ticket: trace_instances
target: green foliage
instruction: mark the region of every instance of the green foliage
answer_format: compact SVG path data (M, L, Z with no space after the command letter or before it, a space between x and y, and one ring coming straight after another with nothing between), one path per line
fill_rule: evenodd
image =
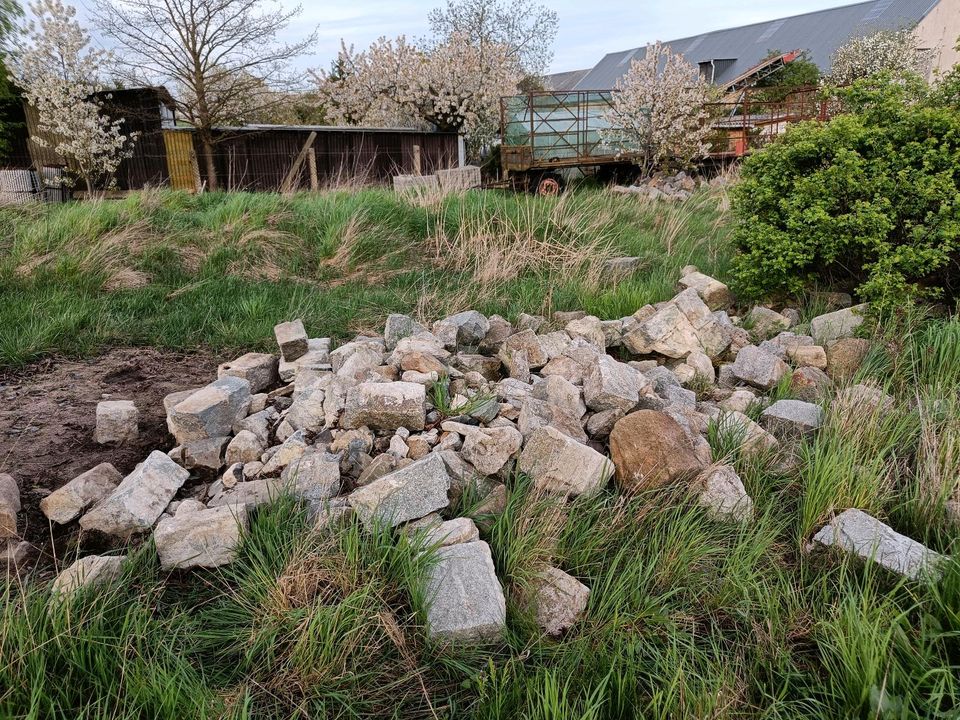
M776 103L784 101L790 93L800 88L816 86L820 79L820 69L804 52L801 56L759 81L754 87L761 89L751 94L751 101ZM767 58L783 55L783 50L769 50Z
M960 114L957 110L927 102L916 84L877 78L857 83L842 96L850 111L826 123L810 122L794 126L781 140L752 155L743 165L742 180L734 191L735 241L740 252L734 270L740 291L753 298L775 293L798 293L811 282L842 284L881 306L893 306L910 296L954 298L960 290L956 268L960 253Z

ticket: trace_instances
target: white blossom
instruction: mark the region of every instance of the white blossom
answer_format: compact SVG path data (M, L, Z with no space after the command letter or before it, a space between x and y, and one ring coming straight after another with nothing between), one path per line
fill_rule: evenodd
M832 58L831 83L840 86L850 84L859 79L866 78L882 72L890 72L896 75L910 74L925 75L929 65L930 53L918 49L918 39L912 29L883 30L867 35L852 38L836 50Z
M473 143L484 142L495 134L499 121L499 98L516 93L523 74L515 53L505 44L488 42L474 45L466 35L453 34L443 42L426 47L413 44L402 36L394 40L380 38L366 51L357 53L343 45L337 63L338 73L317 74L320 94L326 105L329 119L338 124L363 125L398 125L412 127L434 126L438 129L461 132Z
M647 47L645 57L632 61L628 72L618 83L612 95L611 108L604 116L610 127L601 131L603 140L623 155L631 157L645 175L667 162L688 163L707 154L710 150L705 138L711 133L705 104L710 98L710 87L701 77L696 68L668 47L658 42Z
M98 80L99 70L109 61L109 52L89 47L89 36L75 18L76 10L58 0L37 0L28 6L35 19L26 24L10 61L11 77L22 89L26 100L37 110L39 135L32 137L37 144L48 147L66 160L71 171L83 178L91 195L96 195L112 185L115 173L122 159L130 156L135 136L121 133L122 120L111 120L102 110L102 104L94 97L105 89ZM68 176L63 182L72 182Z

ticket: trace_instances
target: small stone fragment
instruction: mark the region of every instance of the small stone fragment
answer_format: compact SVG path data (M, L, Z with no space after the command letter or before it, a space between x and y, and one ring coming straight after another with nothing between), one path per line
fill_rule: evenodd
M811 321L810 332L817 345L826 346L829 342L842 338L852 337L857 328L863 323L867 305L864 304L839 310L816 317Z
M7 538L18 538L17 525L17 514L21 508L20 495L18 485L11 475L4 473L0 473L0 540Z
M823 420L823 411L821 407L815 404L799 400L783 399L776 402L764 410L761 417L762 424L771 433L782 440L797 438L813 434L820 426Z
M732 520L738 522L748 522L753 516L753 503L746 491L740 478L733 467L728 465L722 465L707 469L701 477L703 488L698 500L699 504L706 509L710 516L719 520Z
M735 361L731 366L732 375L739 380L764 390L770 390L778 384L782 378L790 373L790 367L780 358L757 347L751 345L743 348L738 352Z
M555 567L549 567L538 575L534 583L536 618L537 623L549 636L558 636L574 625L586 608L590 597L590 589L571 575Z
M425 544L429 546L436 545L440 547L479 541L479 531L473 519L462 517L446 521L426 532L425 539Z

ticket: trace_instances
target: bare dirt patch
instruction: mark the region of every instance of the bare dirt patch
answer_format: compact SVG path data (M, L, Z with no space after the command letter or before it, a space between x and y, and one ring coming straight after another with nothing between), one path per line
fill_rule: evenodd
M70 538L76 534L76 523L52 528L38 507L41 499L77 475L102 462L110 462L125 476L154 449L168 450L174 443L166 428L162 398L170 393L206 384L216 377L217 358L210 354L189 354L146 348L120 348L89 360L48 359L19 372L0 374L0 472L10 473L20 486L23 509L20 515L21 536L37 546L45 555L54 552L61 558ZM97 404L102 399L133 399L139 411L139 440L123 447L104 447L93 441Z

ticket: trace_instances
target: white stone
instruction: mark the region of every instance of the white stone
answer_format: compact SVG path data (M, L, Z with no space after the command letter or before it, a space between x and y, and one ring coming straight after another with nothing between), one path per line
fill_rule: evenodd
M749 521L753 516L753 503L735 469L727 464L709 468L701 475L703 488L698 500L699 504L706 509L710 516L719 520L731 520L741 522Z
M69 595L81 587L89 587L111 583L120 575L125 556L100 556L92 555L79 559L60 573L54 581L52 587L52 594L62 596Z
M947 559L923 545L895 531L887 525L858 509L848 509L838 515L814 536L814 542L824 546L835 546L847 552L877 563L893 572L911 579L918 579L925 575L939 575L939 566Z
M534 583L536 618L538 624L548 635L557 636L572 627L587 607L590 595L590 589L571 575L555 567L549 567L538 575Z
M238 377L248 381L251 393L260 393L279 382L278 361L274 355L262 353L247 353L230 362L221 364L218 368L218 378L229 376Z
M281 323L275 326L274 331L277 342L284 360L291 363L308 352L308 337L301 319L289 322Z
M138 425L139 413L133 401L123 400L99 401L96 410L96 420L95 441L99 444L127 444L136 440L140 434Z
M866 303L852 307L839 310L816 317L811 321L810 332L817 345L826 346L829 342L842 338L852 337L857 328L863 323L863 316L867 309Z
M506 606L502 587L496 575L489 546L485 542L477 541L440 548L436 551L437 562L429 568L426 589L428 606L427 621L429 635L434 638L455 641L485 641L498 639L506 627Z
M175 463L164 452L154 451L135 470L123 479L116 489L80 518L80 527L85 530L95 530L109 534L123 536L145 531L151 528L189 476L189 472Z
M123 476L109 463L102 463L76 477L40 501L40 509L50 520L59 524L69 523L81 515L85 510L101 500L115 490Z
M424 458L355 490L347 497L350 504L367 527L380 523L393 527L407 521L420 518L449 504L448 496L451 480L445 463L439 454L431 453Z
M592 448L574 440L553 427L547 426L534 431L519 457L518 469L530 477L536 487L550 494L561 496L578 496L598 492L607 482L613 474L614 466L607 458Z
M163 570L196 568L213 568L227 564L233 560L243 532L248 526L246 508L241 505L212 508L183 513L179 511L175 517L161 519L154 533L154 539Z

